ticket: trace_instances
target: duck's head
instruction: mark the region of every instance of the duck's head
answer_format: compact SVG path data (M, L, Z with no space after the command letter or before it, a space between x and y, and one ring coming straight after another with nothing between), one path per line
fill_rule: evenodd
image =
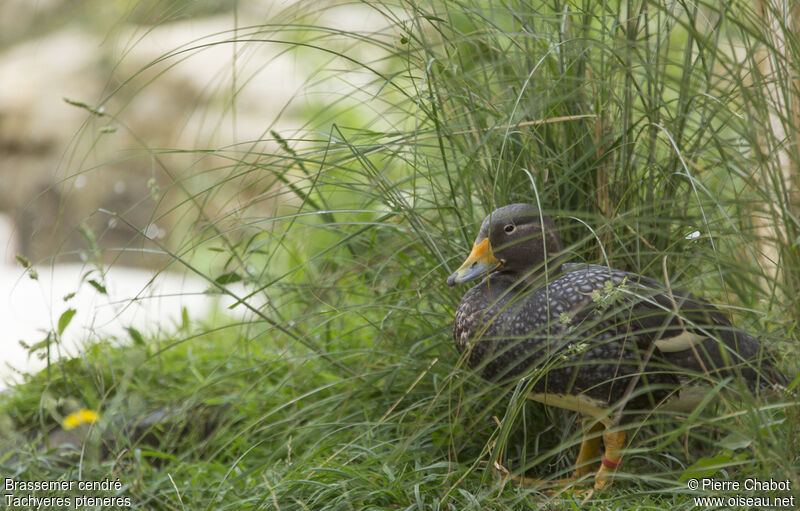
M485 218L469 255L460 268L447 279L447 284L451 286L474 280L480 277L494 273L501 273L515 281L532 281L545 271L545 260L552 261L555 256L564 250L555 225L549 217L541 214L538 208L528 204L512 204L495 210Z

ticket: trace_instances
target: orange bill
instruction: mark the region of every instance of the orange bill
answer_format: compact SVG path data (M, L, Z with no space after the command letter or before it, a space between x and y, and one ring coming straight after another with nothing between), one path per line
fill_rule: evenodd
M482 276L487 275L495 269L501 266L501 261L494 257L488 238L484 238L474 244L469 255L460 268L447 279L447 284L450 286L474 280Z

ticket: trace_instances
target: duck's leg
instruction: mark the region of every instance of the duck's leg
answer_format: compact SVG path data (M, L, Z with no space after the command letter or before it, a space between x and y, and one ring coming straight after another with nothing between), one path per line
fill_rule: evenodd
M586 503L594 494L599 492L610 486L615 472L622 460L620 453L624 446L626 439L626 431L616 431L612 432L607 429L603 433L604 453L601 459L601 466L595 475L593 488L589 489L573 489L565 488L560 491L553 492L552 495L558 495L564 492L568 492L574 497L583 497L582 503ZM581 468L578 465L576 472Z
M595 460L598 450L600 438L596 433L602 428L602 424L596 422L591 418L584 418L582 421L582 439L578 456L575 463L575 468L570 480L577 480L597 470L597 462Z
M542 487L546 486L558 488L569 484L597 470L598 463L595 460L597 455L600 438L596 433L602 428L602 424L596 422L590 418L584 418L582 421L582 437L578 455L573 473L570 477L550 480L542 480L525 477L517 477L513 478L518 486L527 487Z
M624 447L626 439L626 431L612 431L606 430L603 434L603 439L605 450L601 462L601 466L595 477L594 490L598 491L610 486L615 472L622 460L620 452Z

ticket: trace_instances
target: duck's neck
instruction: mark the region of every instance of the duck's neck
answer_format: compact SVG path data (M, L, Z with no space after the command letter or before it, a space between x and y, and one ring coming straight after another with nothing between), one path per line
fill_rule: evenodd
M560 263L553 265L548 265L547 269L543 268L539 268L535 271L528 269L515 270L506 268L490 275L489 280L489 284L504 289L514 288L521 290L538 288L562 273L562 268Z

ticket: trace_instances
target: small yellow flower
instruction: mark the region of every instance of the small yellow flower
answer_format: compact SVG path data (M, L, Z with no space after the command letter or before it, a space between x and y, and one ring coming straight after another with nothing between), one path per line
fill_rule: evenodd
M62 422L62 426L65 430L69 430L86 423L94 423L99 420L99 415L97 412L87 409L82 409L77 412L68 415Z

